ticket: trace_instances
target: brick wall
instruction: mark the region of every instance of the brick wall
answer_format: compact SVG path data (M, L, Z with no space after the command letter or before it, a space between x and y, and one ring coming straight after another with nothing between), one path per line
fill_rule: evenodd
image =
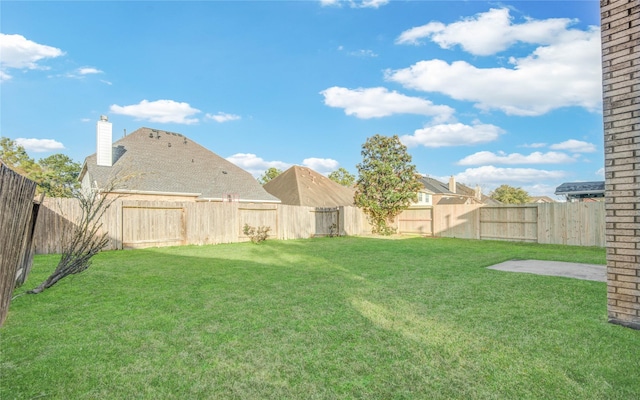
M603 69L603 111L605 144L606 204L606 231L608 290L608 316L610 322L634 328L640 329L640 0L601 0L602 65Z

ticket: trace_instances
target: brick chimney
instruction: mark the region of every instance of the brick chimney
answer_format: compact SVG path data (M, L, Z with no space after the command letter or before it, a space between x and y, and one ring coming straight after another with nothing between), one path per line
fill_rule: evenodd
M454 175L450 176L448 186L450 192L455 193L456 193L456 183Z

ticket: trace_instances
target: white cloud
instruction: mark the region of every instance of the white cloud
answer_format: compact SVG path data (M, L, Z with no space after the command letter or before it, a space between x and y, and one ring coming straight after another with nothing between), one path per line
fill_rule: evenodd
M361 2L351 1L352 6L360 8L378 8L385 5L389 3L389 0L362 0Z
M104 72L94 67L83 67L78 69L78 73L81 75L96 74L100 74Z
M568 27L574 20L563 18L540 20L527 19L523 24L513 24L508 8L490 10L448 25L438 22L431 22L425 25L412 28L404 32L397 38L396 43L401 44L420 44L422 39L429 39L443 48L450 48L458 44L466 51L475 55L490 55L505 50L517 42L521 42L533 44L552 44L562 35L566 33Z
M597 150L595 145L587 142L572 139L556 144L551 145L550 148L554 150L564 150L576 153L589 153L594 152Z
M605 169L604 167L599 169L595 172L595 175L599 176L604 178L605 176Z
M502 129L494 125L488 124L475 124L472 126L458 123L452 124L443 124L431 126L416 130L413 135L404 135L400 137L401 142L408 147L413 147L421 145L425 147L434 147L432 148L451 146L472 145L490 142L496 140L503 131Z
M567 174L563 171L553 171L528 168L498 168L494 166L484 166L476 168L469 168L455 176L458 182L471 182L475 184L484 184L490 186L492 185L497 186L503 184L509 184L513 186L523 183L538 183L542 181L562 178Z
M395 91L390 92L388 89L382 87L350 89L341 87L332 87L320 92L324 97L324 102L327 106L339 108L343 108L346 115L353 115L359 118L365 119L389 116L395 114L413 114L433 116L440 121L447 120L453 115L454 111L451 107L444 105L434 105L431 101L421 98L406 96Z
M64 149L64 145L56 140L50 139L21 138L16 138L15 142L26 150L36 152L49 152Z
M532 148L539 148L546 147L547 145L547 143L533 143L529 144L525 144L519 147Z
M332 159L314 158L307 158L303 160L302 164L307 167L319 173L324 174L331 172L337 169L339 165L338 161Z
M34 42L25 38L24 36L16 34L4 34L0 33L0 49L2 53L2 58L0 62L3 67L22 69L39 69L44 68L36 63L44 58L53 58L61 56L65 54L62 50L51 46L43 45Z
M541 115L558 108L575 106L585 108L590 111L598 111L601 106L601 42L599 28L593 27L587 31L572 30L566 31L551 44L539 47L527 57L510 59L513 68L479 68L464 61L448 62L436 59L418 62L408 68L386 71L386 79L399 83L408 88L431 92L439 92L458 100L475 102L477 107L483 110L498 109L509 115L534 116Z
M559 183L555 185L544 184L540 184L526 185L522 186L522 189L526 191L531 196L547 196L557 201L562 201L567 200L563 197L555 195L555 189L560 185Z
M280 161L267 161L255 154L249 153L238 153L226 158L229 161L249 172L256 178L260 177L266 170L272 167L285 171L293 165L291 164ZM307 158L302 161L302 165L312 169L318 173L325 174L333 171L337 169L339 164L336 160L320 158Z
M81 79L88 75L101 74L104 72L94 67L82 67L70 72L63 75L60 75L68 78ZM107 81L102 80L102 82L111 85L111 83Z
M340 4L340 0L320 0L321 5L324 6L339 6Z
M198 122L198 118L188 118L201 111L191 107L188 103L182 102L176 102L172 100L159 100L151 102L143 100L138 104L125 106L113 105L110 106L110 111L115 114L125 115L133 117L139 120L144 120L152 122L164 123L193 124Z
M289 168L292 165L281 161L267 161L254 154L248 153L238 153L226 158L229 161L252 174L256 178L260 177L268 168L274 167L283 171Z
M377 54L371 50L366 49L360 49L362 50L351 51L347 53L350 56L365 58L369 57L373 58L378 57L378 54Z
M576 161L576 158L560 152L548 152L544 153L540 152L534 152L528 155L516 153L507 154L503 152L494 153L489 151L481 151L468 156L457 162L458 165L474 165L497 164L549 164L570 163Z
M228 113L218 112L216 115L207 113L206 118L215 120L217 122L222 123L230 121L242 119L239 115L230 114Z
M47 67L38 64L39 61L48 58L53 58L61 56L65 54L62 50L54 47L40 44L27 39L24 36L16 34L4 34L0 33L0 53L2 56L0 59L0 69L1 67L0 77L2 81L11 80L11 76L6 70L10 68L15 69L47 69Z

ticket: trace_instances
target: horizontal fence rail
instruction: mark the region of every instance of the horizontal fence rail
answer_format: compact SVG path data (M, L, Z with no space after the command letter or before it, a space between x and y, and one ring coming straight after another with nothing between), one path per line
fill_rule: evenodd
M364 213L357 207L320 208L274 204L249 204L233 202L183 202L149 201L118 199L102 217L102 231L108 233L109 241L107 249L122 249L182 245L198 245L240 242L250 240L243 232L244 225L270 227L269 237L282 240L339 235L367 235L371 233L371 227ZM585 246L605 246L604 227L604 202L584 203L563 203L497 206L466 205L441 205L406 209L395 219L399 233L427 236L488 240L502 240ZM44 201L37 221L34 239L36 254L59 253L61 242L81 213L76 200L51 198Z

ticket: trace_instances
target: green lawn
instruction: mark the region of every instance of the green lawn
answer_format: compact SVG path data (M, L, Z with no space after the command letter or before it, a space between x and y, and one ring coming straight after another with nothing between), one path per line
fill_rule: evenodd
M607 323L605 283L487 270L489 265L511 259L541 259L605 264L605 249L449 239L414 238L398 240L347 237L206 246L106 252L98 255L88 272L66 279L40 295L24 295L14 300L1 334L0 399L9 399L523 399L640 399L640 332ZM36 286L55 268L57 256L37 256L31 278L17 293Z

